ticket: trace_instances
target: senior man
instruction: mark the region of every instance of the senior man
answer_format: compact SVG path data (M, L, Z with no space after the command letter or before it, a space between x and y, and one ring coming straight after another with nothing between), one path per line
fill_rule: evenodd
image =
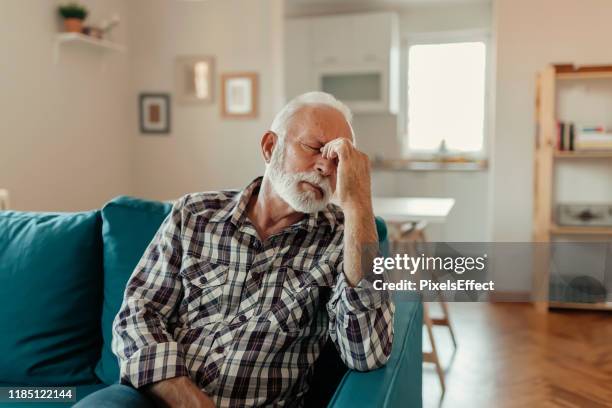
M261 150L266 166L263 178L257 178L241 191L226 191L189 194L178 201L152 241L128 282L122 307L115 320L113 348L120 361L121 382L134 388L114 389L115 395L123 392L130 405L146 405L145 398L157 405L175 407L277 406L302 406L314 363L327 339L331 338L347 367L358 370L372 370L385 364L391 351L394 307L387 294L375 291L363 275L362 266L371 262L367 246L377 245L377 237L371 201L369 164L367 156L355 148L349 108L328 94L314 91L297 97L283 108L261 140Z

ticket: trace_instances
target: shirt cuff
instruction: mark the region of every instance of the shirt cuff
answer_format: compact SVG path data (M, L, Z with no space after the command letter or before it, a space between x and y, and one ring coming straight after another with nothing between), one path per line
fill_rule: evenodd
M159 343L144 347L135 352L128 360L121 361L121 383L126 384L131 384L134 388L139 388L149 384L168 379L181 376L189 376L188 371L185 365L183 354L177 342L168 342L166 343Z
M341 301L349 312L365 312L375 310L381 308L385 303L389 301L389 296L387 292L374 289L373 284L366 279L362 279L356 287L351 287L346 280L344 273L340 273L338 280L338 288L341 293Z

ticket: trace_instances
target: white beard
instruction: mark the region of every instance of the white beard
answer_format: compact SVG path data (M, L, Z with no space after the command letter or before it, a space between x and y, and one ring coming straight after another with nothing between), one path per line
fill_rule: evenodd
M285 147L283 144L278 144L273 151L271 159L265 170L265 176L269 179L274 190L288 205L296 211L304 213L315 213L324 210L332 198L332 191L330 183L328 179L322 176L315 171L295 173L288 173L284 171ZM298 186L300 182L308 182L320 188L323 193L323 197L319 200L314 191L301 191Z

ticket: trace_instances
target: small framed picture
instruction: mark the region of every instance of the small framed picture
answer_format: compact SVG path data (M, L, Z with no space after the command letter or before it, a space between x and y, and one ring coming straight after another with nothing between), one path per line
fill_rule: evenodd
M166 134L170 132L170 95L166 93L143 93L139 95L140 129L141 133Z
M221 76L221 86L222 90L221 95L221 113L223 117L232 118L255 118L258 114L258 77L257 73L226 73Z
M177 58L175 62L175 84L177 99L180 104L208 104L213 102L214 90L214 58L209 56L183 56Z

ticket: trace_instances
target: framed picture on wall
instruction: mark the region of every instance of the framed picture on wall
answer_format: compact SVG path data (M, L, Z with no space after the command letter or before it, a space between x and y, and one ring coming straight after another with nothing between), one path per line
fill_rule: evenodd
M213 102L214 92L214 58L210 56L181 56L176 59L175 64L175 84L177 99L181 104L209 104Z
M168 134L170 131L170 95L166 93L141 93L139 97L139 102L140 132L147 134Z
M226 73L221 76L221 113L223 117L232 118L255 118L258 114L258 74L253 72L247 72L243 73Z

